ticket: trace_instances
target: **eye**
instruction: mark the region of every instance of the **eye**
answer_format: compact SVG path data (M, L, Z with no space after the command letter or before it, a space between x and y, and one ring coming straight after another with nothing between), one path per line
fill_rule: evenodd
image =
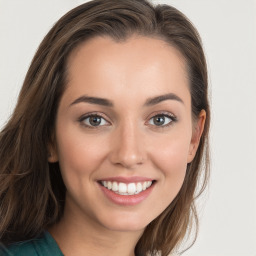
M95 127L107 125L108 123L102 116L94 114L92 114L90 115L84 116L79 119L80 122L84 125L92 128Z
M159 114L154 116L150 119L149 124L156 126L164 127L169 125L174 121L176 121L176 118L173 116L165 114Z

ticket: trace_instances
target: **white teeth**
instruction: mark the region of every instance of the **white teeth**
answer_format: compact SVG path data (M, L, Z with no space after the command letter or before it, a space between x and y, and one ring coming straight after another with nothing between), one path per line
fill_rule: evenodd
M127 193L127 185L124 183L119 183L119 187L118 192L121 193Z
M141 183L137 183L136 189L138 194L139 193L143 190L142 188L142 184Z
M109 180L107 183L107 187L110 191L112 187L112 184Z
M115 192L118 191L118 186L117 182L113 182L112 186L112 190Z
M134 183L130 183L126 184L121 182L119 183L115 181L114 182L108 181L102 181L101 184L108 189L113 191L118 194L125 195L132 195L137 194L148 188L152 185L152 181L147 181Z
M135 183L131 183L127 185L129 186L128 187L127 191L129 195L131 195L135 194L136 190L136 186Z

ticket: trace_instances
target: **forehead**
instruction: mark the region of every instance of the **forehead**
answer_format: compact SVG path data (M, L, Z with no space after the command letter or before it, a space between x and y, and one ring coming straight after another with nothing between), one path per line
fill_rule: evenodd
M133 62L133 67L139 68L147 63L153 68L159 65L166 65L167 69L171 63L184 70L184 74L186 74L186 63L184 57L176 48L165 41L157 38L153 38L135 35L126 40L117 42L112 38L107 36L101 37L95 37L84 42L74 49L68 60L68 66L70 71L72 71L72 67L77 68L78 62L91 66L94 64L105 64L108 62L110 65L114 60L118 61L122 61L122 64L129 61ZM100 61L100 63L96 62Z
M125 41L117 42L109 37L96 37L83 43L72 52L68 60L68 82L67 91L71 91L78 94L84 90L88 94L105 98L114 96L124 92L126 95L140 94L150 97L171 92L178 93L185 90L189 95L189 88L186 67L186 63L181 53L174 47L160 39L137 36L133 36Z

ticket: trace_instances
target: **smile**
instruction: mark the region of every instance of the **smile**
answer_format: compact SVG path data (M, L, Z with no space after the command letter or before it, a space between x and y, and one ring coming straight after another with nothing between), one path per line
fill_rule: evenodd
M140 193L143 191L147 190L152 185L152 181L137 182L129 183L126 184L126 183L115 181L100 181L100 184L109 190L110 190L117 194L122 195L135 195Z

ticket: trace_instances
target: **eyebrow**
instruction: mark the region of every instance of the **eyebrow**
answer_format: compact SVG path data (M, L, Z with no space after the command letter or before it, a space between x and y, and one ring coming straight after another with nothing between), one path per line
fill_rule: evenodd
M78 98L73 102L70 105L70 106L76 104L84 102L85 103L95 104L109 107L113 107L115 105L110 100L102 98L86 96L87 95L84 95Z
M150 106L155 105L163 101L170 100L175 100L184 104L183 100L180 97L173 93L169 93L169 94L162 95L155 97L147 99L145 104L143 105L146 106Z
M84 95L78 98L70 104L70 106L80 103L86 103L99 105L108 107L112 107L114 106L113 102L107 99L96 97L92 97ZM180 97L173 93L169 93L167 94L166 94L154 97L147 99L144 105L145 106L152 106L164 101L169 100L174 100L180 102L184 104L183 100Z

